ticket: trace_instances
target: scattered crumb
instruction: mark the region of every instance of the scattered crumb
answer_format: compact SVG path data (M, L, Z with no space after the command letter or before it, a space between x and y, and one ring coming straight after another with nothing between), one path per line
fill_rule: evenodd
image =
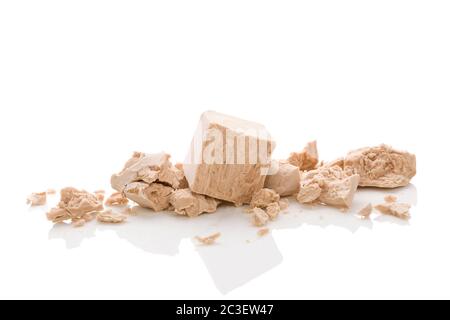
M47 189L46 193L49 195L51 195L56 194L56 190L51 188Z
M213 198L207 196L194 193L189 189L179 189L172 192L169 199L172 210L178 214L191 217L195 217L201 214L206 213L212 213L216 211L220 201Z
M81 227L85 225L86 221L85 219L76 219L78 220L73 220L71 223L72 226L76 228Z
M119 213L113 213L112 209L108 209L97 213L97 221L104 223L120 223L124 222L127 218L128 217L124 215Z
M262 237L268 234L270 230L267 228L261 228L263 229L259 229L257 233L258 235L258 236Z
M206 237L200 237L198 236L194 238L199 242L204 245L211 245L215 243L218 238L220 238L221 234L222 233L218 232L216 233Z
M110 206L123 206L128 204L128 200L123 194L119 192L115 192L105 201L105 205Z
M358 217L360 217L362 219L368 219L370 216L372 212L372 204L369 203L358 212Z
M311 203L317 201L321 203L340 208L349 208L351 205L358 186L359 179L359 175L344 172L340 166L336 165L330 166L326 163L324 166L317 169L305 172L302 174L300 190L297 196L297 200L301 203Z
M279 204L281 211L286 211L288 209L289 205L289 200L286 198L282 198L284 199L280 199Z
M265 208L271 204L280 200L280 196L274 190L266 188L264 188L259 191L253 195L250 205L253 208L257 207L260 208Z
M322 191L318 183L312 183L308 184L305 184L301 186L300 191L297 196L297 200L301 203L303 204L307 204L311 203L317 199L318 199Z
M247 244L251 243L251 241L247 239L246 242L247 243L249 243Z
M86 217L92 213L92 212L102 210L103 206L96 196L83 190L79 190L69 187L61 190L61 198L57 207L51 209L47 214L47 219L55 223L61 222L67 220L72 220L85 219L87 222L89 217Z
M271 220L275 220L278 216L281 210L279 205L278 202L274 202L274 203L269 204L266 209L266 212L270 219Z
M263 210L259 208L253 208L252 217L252 223L254 226L261 227L265 225L269 220L269 215Z
M398 197L394 195L386 195L384 198L385 202L389 203L393 203L397 201Z
M403 203L383 203L385 204L380 204L374 207L376 209L383 214L390 215L401 219L408 220L410 217L409 210L411 206L409 204Z
M46 204L47 200L46 195L48 194L45 192L40 192L38 193L33 193L27 197L27 199L26 203L31 205L32 206L41 206Z

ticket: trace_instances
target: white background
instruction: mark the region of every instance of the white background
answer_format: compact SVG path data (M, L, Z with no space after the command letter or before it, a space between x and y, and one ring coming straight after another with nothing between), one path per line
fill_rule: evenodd
M446 1L154 1L15 1L0 1L0 131L1 147L0 298L331 298L450 298L450 223L448 178L450 83L450 3ZM49 208L28 209L24 202L28 192L71 186L90 190L108 188L110 174L118 171L134 150L153 152L164 150L172 154L174 161L182 161L201 113L208 108L266 124L279 145L274 156L282 159L311 139L317 139L321 158L329 161L351 149L384 142L417 154L418 173L410 187L395 191L402 200L414 203L409 224L377 216L373 222L360 222L351 216L368 201L380 201L386 192L360 191L349 214L322 208L311 209L292 204L289 212L272 225L273 234L259 240L242 209L222 209L216 214L189 220L146 211L117 227L92 224L81 229L52 227L43 214ZM200 248L190 238L207 233L220 230L223 235L217 246Z

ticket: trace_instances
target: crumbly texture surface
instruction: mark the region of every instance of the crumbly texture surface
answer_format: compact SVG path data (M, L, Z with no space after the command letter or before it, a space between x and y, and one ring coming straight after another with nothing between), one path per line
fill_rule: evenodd
M344 169L345 171L360 175L359 186L366 187L393 188L405 186L410 182L411 178L415 176L416 172L416 159L415 155L402 151L396 150L386 145L379 145L381 146L364 148L349 152L344 160Z
M84 219L76 219L78 220L73 220L71 223L72 226L76 228L81 227L85 225L87 221Z
M47 193L45 192L39 192L37 193L33 193L28 196L27 199L26 203L32 206L42 206L46 204L47 202Z
M300 192L297 196L297 200L301 203L310 203L317 201L328 205L345 208L349 208L351 206L359 181L359 175L355 174L348 174L340 167L336 165L331 166L325 165L320 168L303 173L301 180Z
M251 220L253 225L257 227L261 227L265 225L266 225L270 218L269 217L269 216L263 209L259 208L253 208L251 211Z
M409 209L410 211L411 206L410 204L404 203L390 202L392 203L386 203L380 204L375 206L375 209L382 213L382 214L389 215L405 220L408 220L410 217Z
M127 198L139 204L140 206L152 209L155 211L160 211L168 209L170 205L169 200L172 192L185 184L184 172L170 163L170 155L165 153L147 154L139 152L135 152L132 157L126 163L122 171L118 174L114 174L111 178L111 186L116 190Z
M315 168L319 162L319 158L317 149L317 145L316 141L311 141L313 142L309 142L301 152L293 152L288 159L289 163L295 166L300 170L304 171L307 170L311 170Z
M281 196L290 196L298 193L300 188L300 171L297 166L293 165L286 161L275 161L277 169L276 173L267 176L265 183L265 188L271 189L278 193Z
M170 196L169 202L175 212L180 215L185 215L190 217L194 217L204 213L211 213L216 211L218 206L220 202L217 200L210 197L193 193L191 190L186 188L187 189L179 189L174 191Z
M126 221L127 220L127 216L123 214L113 212L111 209L108 209L97 213L96 216L97 221L103 223L122 223Z
M266 170L270 165L270 158L275 145L267 130L263 125L211 111L202 114L189 152L183 165L184 171L191 190L196 193L206 195L221 200L231 202L237 205L248 204L254 194L264 187L266 176ZM247 148L238 148L238 141L243 141L246 146L257 146L260 151L264 148L267 152L254 152Z
M273 202L266 207L266 210L265 210L270 219L271 220L275 220L278 216L281 210L280 206L278 202Z
M123 192L127 198L137 203L141 206L147 208L153 209L155 211L162 211L168 209L170 205L170 197L174 189L170 187L160 183L154 183L150 184L143 182L134 182L127 184L123 191Z
M320 196L322 192L322 190L319 184L314 182L304 182L301 186L299 192L297 196L297 200L301 203L311 203L317 200Z
M123 206L128 204L128 199L120 192L115 192L105 201L105 205L110 206Z
M92 212L97 211L101 211L103 208L103 204L95 195L83 190L80 190L70 187L61 190L61 197L60 201L56 207L51 209L47 214L47 219L55 223L70 220L75 221L73 220L83 219Z
M215 244L217 240L221 237L221 234L222 233L218 232L211 235L204 237L197 236L196 239L198 242L204 245L211 245Z
M265 236L265 235L269 234L270 230L267 228L262 228L258 230L257 235L261 237Z
M359 210L358 215L361 219L369 219L372 212L373 211L372 204L369 203L361 209Z
M275 202L277 203L280 199L280 195L272 189L264 188L254 194L252 198L250 203L250 207L254 208L256 207L261 208L265 208L271 204Z

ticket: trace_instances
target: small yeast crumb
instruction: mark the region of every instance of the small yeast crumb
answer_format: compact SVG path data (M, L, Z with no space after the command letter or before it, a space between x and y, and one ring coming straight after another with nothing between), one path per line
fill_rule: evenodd
M121 206L126 205L128 204L128 200L123 194L119 192L115 192L105 201L105 205L110 206Z
M266 235L268 234L270 230L267 228L263 228L259 230L258 229L257 235L261 237Z
M76 228L81 227L85 225L86 221L85 219L76 219L78 220L73 220L71 223L72 226Z
M46 204L47 200L46 195L48 194L45 192L40 192L38 193L33 193L27 197L27 199L26 203L31 205L32 206L41 206Z
M281 210L279 204L276 202L269 204L266 209L266 212L270 219L271 220L275 220L278 216L278 215Z
M109 209L97 213L97 214L96 218L98 222L107 223L121 223L127 220L127 216L123 215L124 214L115 213L110 209Z
M409 210L411 206L411 205L404 203L398 203L394 202L396 203L386 203L375 206L375 210L376 209L383 214L390 215L404 220L408 220L410 217Z
M370 216L372 212L372 204L369 203L358 212L358 217L362 219L368 219Z
M222 233L218 232L216 233L206 237L201 237L199 236L195 237L197 241L204 245L211 245L215 243L218 238L220 238L221 234Z
M263 210L259 208L254 208L252 211L252 223L254 226L261 227L265 225L266 225L269 220L269 215Z

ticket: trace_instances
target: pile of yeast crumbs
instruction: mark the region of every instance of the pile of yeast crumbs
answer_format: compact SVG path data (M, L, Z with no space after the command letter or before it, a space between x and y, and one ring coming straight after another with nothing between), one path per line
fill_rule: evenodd
M290 205L287 198L293 196L302 204L328 205L344 211L350 208L358 187L395 188L407 186L416 173L416 162L415 155L383 145L358 149L350 152L345 157L329 162L319 162L316 142L309 142L301 152L293 152L286 160L272 160L271 155L275 147L275 143L263 125L211 111L202 115L189 152L184 163L172 164L167 153L150 154L135 152L121 171L111 176L111 186L116 192L105 199L105 192L101 190L91 193L70 187L62 189L60 202L46 214L49 221L57 223L70 221L73 226L79 227L94 219L102 223L123 223L133 211L130 202L155 211L169 211L182 216L192 217L215 212L219 205L232 204L236 206L249 205L245 212L249 213L251 223L259 228L258 235L263 236L269 231L265 226ZM410 204L397 202L397 197L386 194L385 202L373 206L369 203L358 211L360 219L369 219L374 207L379 213L409 220ZM30 194L26 202L32 206L46 205L47 196L56 192L51 189L44 192ZM207 237L196 237L201 244L212 244L220 237L218 233Z

